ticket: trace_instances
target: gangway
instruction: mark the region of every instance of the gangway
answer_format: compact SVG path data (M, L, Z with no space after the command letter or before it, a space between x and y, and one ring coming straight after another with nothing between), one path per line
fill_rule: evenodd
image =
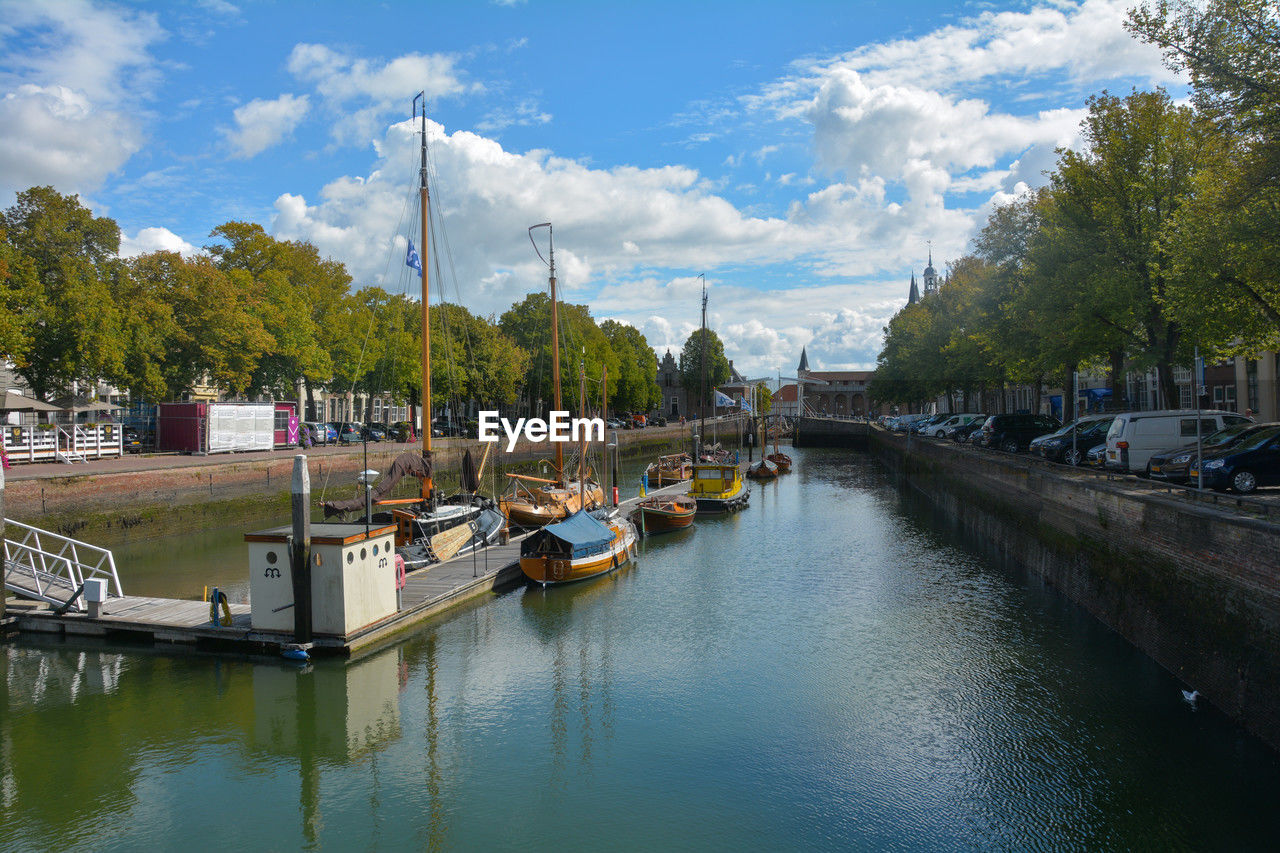
M124 597L111 551L13 520L6 520L7 528L18 532L17 538L4 538L4 588L24 597L85 610L83 598L73 598L88 579L105 579L108 597Z

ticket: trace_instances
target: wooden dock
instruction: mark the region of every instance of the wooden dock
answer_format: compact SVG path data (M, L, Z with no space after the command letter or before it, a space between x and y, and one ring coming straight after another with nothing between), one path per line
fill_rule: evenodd
M277 655L295 640L290 633L256 631L251 627L250 604L230 604L231 624L225 627L212 621L209 602L130 596L109 598L96 618L72 610L59 615L47 603L11 603L2 624L4 634L26 634L100 640L104 642L225 653ZM466 601L526 582L519 566L520 535L506 544L496 545L406 574L399 612L345 636L318 635L313 638L312 654L349 656L380 643ZM687 491L687 482L653 490L649 494ZM619 502L624 512L635 506L638 497Z

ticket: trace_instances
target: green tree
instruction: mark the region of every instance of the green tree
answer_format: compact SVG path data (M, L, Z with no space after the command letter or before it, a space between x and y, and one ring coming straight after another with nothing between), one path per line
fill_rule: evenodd
M1192 180L1205 155L1208 129L1197 121L1191 109L1174 106L1165 91L1136 92L1123 99L1105 94L1092 99L1084 127L1087 149L1083 152L1064 151L1052 180L1053 205L1049 225L1055 232L1055 263L1070 265L1075 271L1078 298L1095 307L1094 318L1121 337L1135 366L1156 368L1165 401L1178 400L1172 366L1188 361L1182 326L1166 309L1172 260L1161 238L1192 189Z
M599 379L604 367L608 368L611 385L620 367L607 338L591 317L589 309L586 305L560 304L558 308L562 399L564 407L576 410L580 372L586 373L589 405L600 404ZM530 355L532 366L522 393L527 407L533 411L541 404L541 411L549 410L553 398L552 373L550 297L544 293L533 293L514 305L500 317L499 327L513 342Z
M292 397L292 383L301 379L305 384L308 406L312 408L314 386L351 378L350 372L359 361L360 342L354 338L365 329L364 323L354 328L349 322L360 309L347 301L352 279L341 262L321 258L315 246L305 241L282 241L269 236L259 224L233 221L215 228L210 236L222 241L205 246L220 270L246 272L262 292L249 303L259 313L263 328L276 337L279 352L264 353L250 381ZM347 376L335 377L335 360L346 359Z
M611 376L610 386L611 408L617 411L634 411L647 412L659 407L662 402L662 394L656 383L658 365L656 355L643 334L635 327L613 320L605 320L599 326L607 339L619 365L616 377Z
M1140 37L1163 49L1168 66L1191 74L1197 104L1221 133L1216 155L1195 181L1195 191L1166 235L1166 248L1173 260L1172 310L1201 333L1202 348L1224 355L1274 347L1280 322L1280 288L1273 270L1280 241L1280 65L1275 60L1280 47L1280 20L1274 0L1212 0L1192 2L1162 0L1130 11L1129 28Z
M16 372L25 379L36 396L45 399L55 393L65 393L78 380L115 379L123 375L124 343L121 333L121 312L111 294L119 246L119 230L113 219L98 217L81 205L78 196L64 196L46 185L20 192L13 206L0 213L0 232L4 233L9 249L6 265L14 270L9 277L27 301L22 307L13 337L16 347L29 340L27 353L15 352Z
M723 343L715 332L709 329L698 329L691 333L682 348L678 361L680 381L688 396L691 406L696 407L702 405L711 406L715 388L730 380L731 370L724 352Z

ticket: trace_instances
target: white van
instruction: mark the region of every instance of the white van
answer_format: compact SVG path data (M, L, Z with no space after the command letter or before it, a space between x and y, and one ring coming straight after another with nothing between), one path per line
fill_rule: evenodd
M1155 453L1196 442L1198 414L1200 422L1199 430L1202 438L1228 425L1249 422L1248 418L1233 412L1189 409L1122 413L1116 416L1106 436L1105 467L1110 470L1149 475L1149 460Z

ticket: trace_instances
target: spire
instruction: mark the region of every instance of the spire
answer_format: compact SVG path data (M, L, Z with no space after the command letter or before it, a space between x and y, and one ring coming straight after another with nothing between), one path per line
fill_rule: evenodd
M806 348L802 346L802 353L797 372L805 371L809 371L809 364L808 364Z
M914 304L918 301L920 297L915 275L913 269L911 280L908 304Z

